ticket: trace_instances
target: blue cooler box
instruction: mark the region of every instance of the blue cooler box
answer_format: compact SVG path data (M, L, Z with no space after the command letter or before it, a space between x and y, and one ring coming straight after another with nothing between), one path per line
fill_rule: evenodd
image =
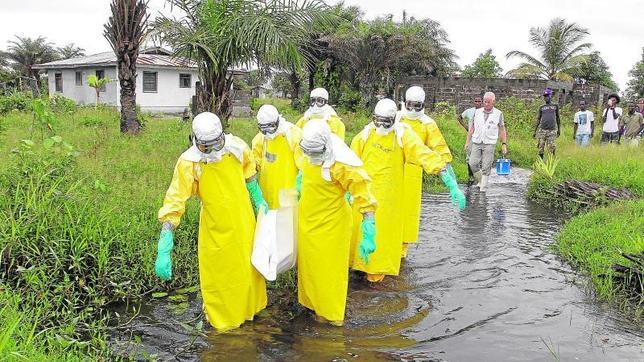
M511 161L510 159L505 159L501 158L496 161L496 171L497 175L510 175Z

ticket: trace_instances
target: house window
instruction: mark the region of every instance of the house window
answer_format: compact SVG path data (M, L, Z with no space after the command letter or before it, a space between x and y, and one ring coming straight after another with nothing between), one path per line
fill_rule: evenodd
M58 92L62 93L63 91L63 82L62 73L55 73L55 91Z
M105 78L105 74L104 70L97 70L96 69L95 74L98 79L102 79ZM102 86L104 87L99 88L99 92L105 92L106 90L106 86Z
M179 87L182 88L191 88L191 74L179 74Z
M148 93L156 93L157 91L157 77L158 73L156 72L145 72L144 70L143 75L143 92Z
M82 72L80 71L76 71L75 74L75 85L78 86L82 86Z

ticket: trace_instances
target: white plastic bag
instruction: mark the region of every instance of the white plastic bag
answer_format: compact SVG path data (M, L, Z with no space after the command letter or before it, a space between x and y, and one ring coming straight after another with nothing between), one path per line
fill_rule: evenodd
M266 215L260 215L257 220L253 250L251 261L253 265L267 280L272 281L276 279L277 275L294 267L297 259L296 239L297 231L297 202L294 190L282 190L279 195L281 207L277 210L269 210Z

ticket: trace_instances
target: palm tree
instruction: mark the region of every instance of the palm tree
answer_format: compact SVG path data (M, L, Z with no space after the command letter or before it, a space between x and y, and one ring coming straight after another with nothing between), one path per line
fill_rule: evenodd
M34 65L50 62L59 59L56 51L51 43L47 41L45 37L39 37L34 39L27 37L16 36L16 40L9 41L9 46L4 54L6 58L10 63L12 68L20 74L29 78L35 79L36 83L35 92L38 93L41 87L41 82L39 70L33 68Z
M95 109L97 109L99 104L100 98L100 91L102 91L110 81L112 80L107 77L101 78L99 78L95 75L93 74L88 76L87 82L88 86L89 86L95 89L96 99L95 105Z
M122 133L139 133L141 126L136 113L136 64L140 46L147 31L147 21L149 16L147 12L147 3L142 0L113 0L110 6L112 14L104 28L104 36L110 44L117 58L118 77L120 85L120 93L121 115L120 128Z
M540 59L521 51L515 50L507 53L506 58L518 57L524 60L518 67L507 73L508 76L520 78L534 78L554 80L573 80L572 74L579 64L588 57L583 53L591 47L591 43L582 43L589 34L588 30L574 23L567 23L565 19L554 18L547 28L535 27L530 29L530 42L540 53Z
M447 47L447 35L438 22L428 19L418 20L404 17L403 22L394 22L392 14L367 22L361 22L351 27L334 33L326 38L333 53L354 75L354 87L360 90L362 98L367 104L374 99L379 88L389 95L393 94L393 89L399 78L412 74L439 76L448 75L456 66L454 61L456 57L453 51Z
M178 8L186 15L180 19L161 16L157 19L154 26L156 35L164 42L172 46L175 55L190 58L197 62L200 74L201 85L197 90L197 110L202 111L210 111L219 115L225 123L232 111L230 93L233 80L232 67L256 64L261 68L272 67L283 69L299 68L303 64L309 62L311 58L300 45L307 42L313 20L323 18L324 12L328 7L321 0L304 0L300 1L286 0L165 0L174 8Z
M82 48L77 46L73 43L70 43L62 47L57 48L57 52L62 59L67 59L77 57L85 56L85 49Z

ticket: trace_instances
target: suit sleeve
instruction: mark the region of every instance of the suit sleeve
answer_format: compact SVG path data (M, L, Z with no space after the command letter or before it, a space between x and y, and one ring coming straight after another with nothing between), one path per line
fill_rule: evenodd
M171 183L166 193L162 207L158 212L158 220L163 223L168 221L175 227L179 225L181 218L185 211L185 203L195 192L197 188L197 182L194 176L194 166L193 162L179 159L175 167Z
M344 190L350 192L353 198L353 205L357 207L360 213L375 212L376 206L376 201L375 197L371 191L371 179L367 174L363 167L356 167L336 162L331 168L330 170L332 178L338 182Z

